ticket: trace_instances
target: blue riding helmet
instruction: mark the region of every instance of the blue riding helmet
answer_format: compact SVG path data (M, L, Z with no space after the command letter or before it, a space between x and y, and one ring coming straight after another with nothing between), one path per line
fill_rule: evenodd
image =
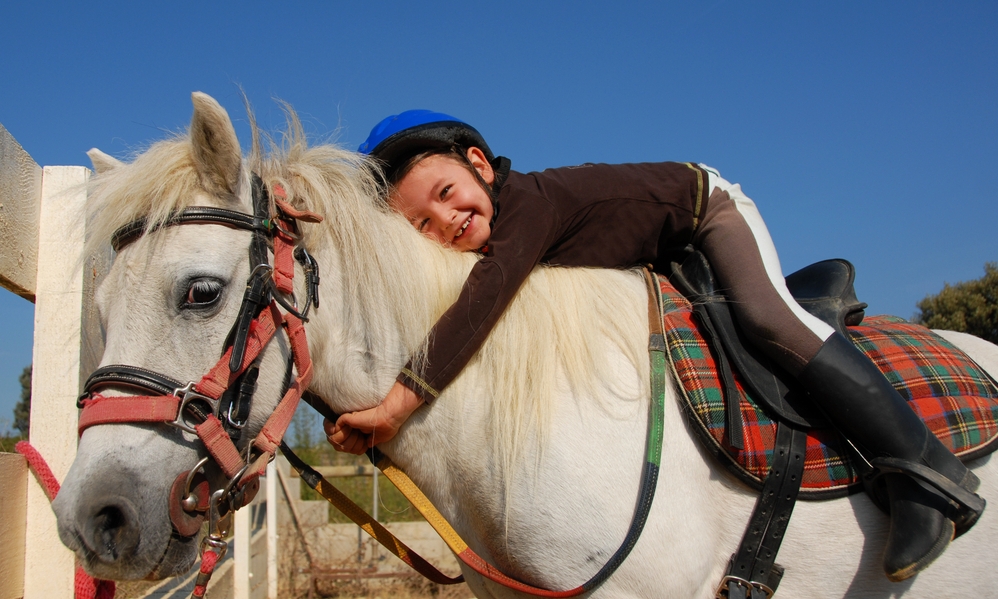
M410 110L383 119L372 129L368 138L357 150L362 153L368 154L382 161L388 176L406 160L417 153L431 149L453 146L467 147L476 147L482 150L488 161L494 160L494 155L479 132L472 126L452 116L427 110Z

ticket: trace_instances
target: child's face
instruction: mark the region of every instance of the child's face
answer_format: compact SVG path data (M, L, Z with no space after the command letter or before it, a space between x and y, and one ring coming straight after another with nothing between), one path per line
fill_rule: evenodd
M459 163L455 158L444 155L431 155L414 166L396 186L391 202L393 208L404 215L418 231L444 245L462 251L474 251L486 245L491 234L490 224L493 216L493 204L487 192L466 166ZM479 148L470 148L467 157L488 185L494 181L494 172Z

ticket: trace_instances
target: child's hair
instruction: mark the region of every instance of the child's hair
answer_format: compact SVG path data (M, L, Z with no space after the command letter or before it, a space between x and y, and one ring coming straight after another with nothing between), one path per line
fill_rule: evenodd
M417 153L405 159L387 174L389 188L394 190L402 179L421 161L431 156L441 156L452 159L471 173L489 196L494 200L493 187L486 182L467 156L468 148L456 145L430 148Z

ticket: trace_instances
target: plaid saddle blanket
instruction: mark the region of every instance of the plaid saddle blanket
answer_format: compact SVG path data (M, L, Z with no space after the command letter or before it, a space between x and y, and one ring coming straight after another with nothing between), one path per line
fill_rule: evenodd
M947 447L963 460L984 456L998 448L998 389L986 373L963 352L928 329L891 316L873 316L849 330L852 340L880 369L926 424ZM735 384L741 394L738 400L744 424L744 450L729 446L725 432L725 399L713 354L694 322L691 304L663 277L659 277L663 303L665 335L668 351L688 417L698 436L736 477L759 489L768 473L773 454L777 422L759 408L735 372ZM834 430L809 430L800 499L823 499L843 495L859 487L859 477L844 439Z

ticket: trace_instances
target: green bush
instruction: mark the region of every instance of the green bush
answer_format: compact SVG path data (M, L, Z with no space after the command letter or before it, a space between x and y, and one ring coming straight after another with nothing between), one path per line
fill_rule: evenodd
M994 343L998 343L998 263L990 262L984 265L985 274L982 278L953 285L946 283L941 291L935 295L929 295L917 304L919 311L912 320L931 328L958 331L968 333Z

